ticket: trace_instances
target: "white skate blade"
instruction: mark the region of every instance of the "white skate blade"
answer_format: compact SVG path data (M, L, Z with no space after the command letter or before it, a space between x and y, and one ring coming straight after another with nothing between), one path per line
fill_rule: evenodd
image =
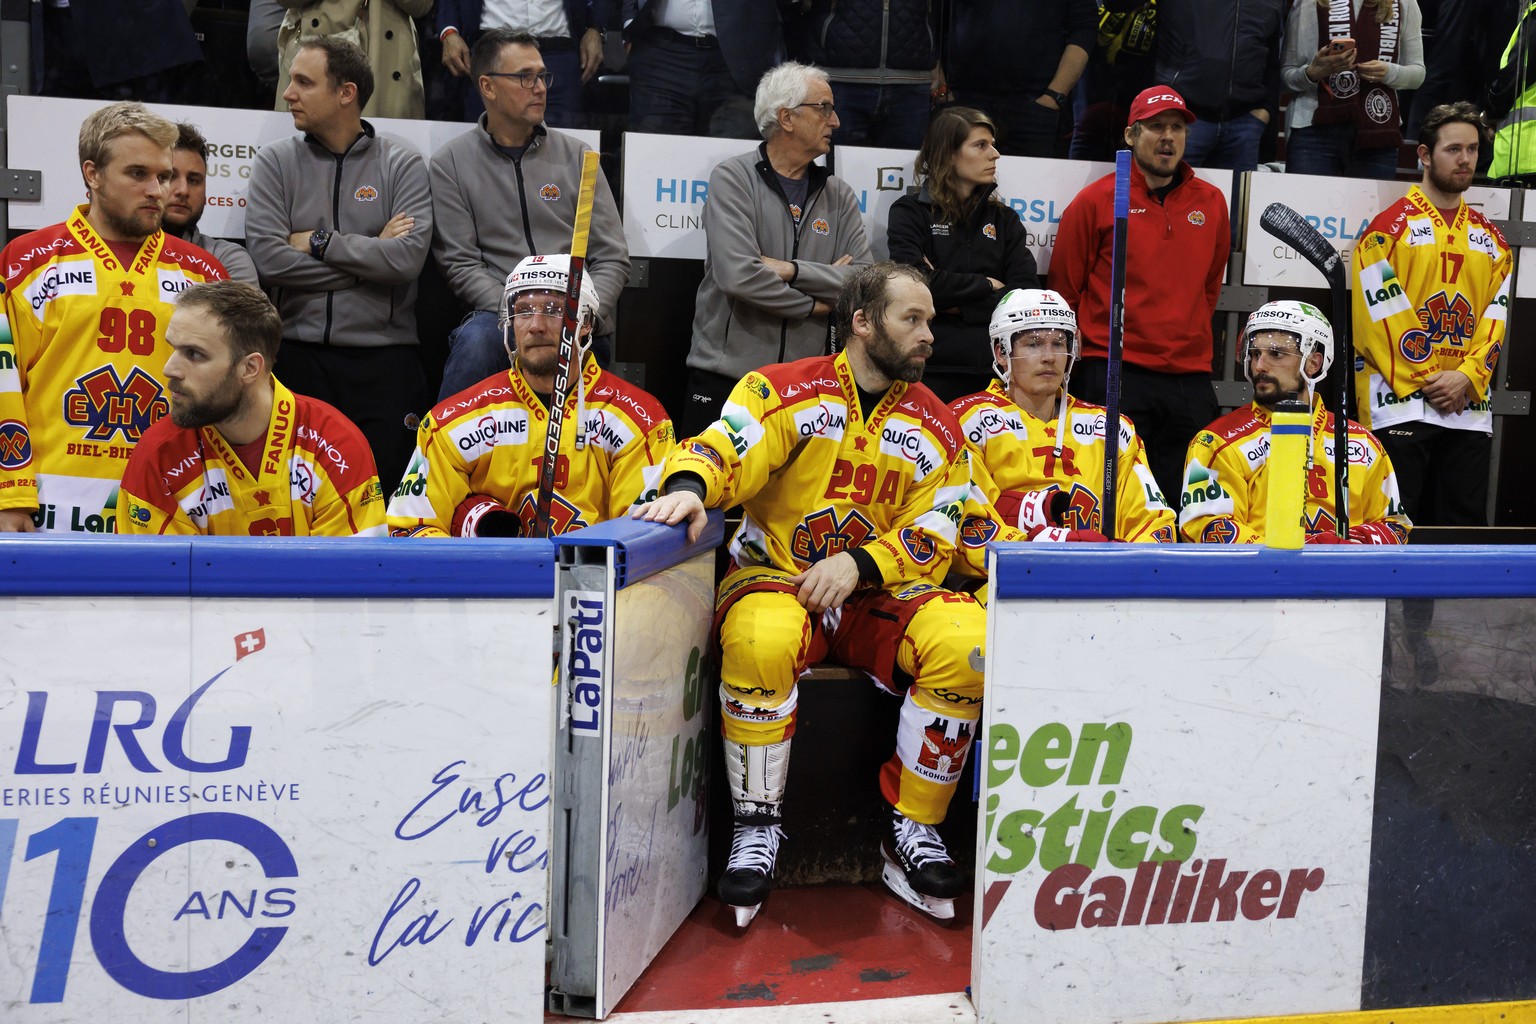
M928 896L919 893L911 887L900 865L892 862L886 857L883 864L882 879L888 888L904 901L935 918L941 920L949 920L955 918L954 899Z
M733 906L732 908L735 914L735 920L738 928L746 928L756 916L760 908L761 904L749 906Z

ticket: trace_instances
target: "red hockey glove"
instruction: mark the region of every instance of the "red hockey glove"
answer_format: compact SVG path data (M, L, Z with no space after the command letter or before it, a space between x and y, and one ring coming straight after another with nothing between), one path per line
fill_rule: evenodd
M1108 542L1108 538L1098 531L1085 529L1071 529L1064 527L1047 526L1037 528L1031 532L1028 539L1033 542Z
M1356 544L1381 545L1396 545L1402 542L1399 536L1387 523L1367 523L1352 527L1349 531L1349 543Z
M1338 537L1336 530L1330 528L1321 532L1307 535L1304 542L1308 545L1332 545L1348 543L1348 541Z
M477 494L470 494L457 506L452 520L450 534L454 536L483 537L520 537L520 523L516 514L488 496Z
M1016 523L1021 530L1029 531L1040 527L1058 527L1063 525L1070 502L1069 496L1055 487L1030 491L1003 491L996 504L997 510L1007 523Z

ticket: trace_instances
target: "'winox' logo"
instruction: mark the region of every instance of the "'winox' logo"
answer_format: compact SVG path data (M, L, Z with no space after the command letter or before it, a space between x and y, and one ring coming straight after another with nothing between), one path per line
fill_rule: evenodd
M87 428L84 438L94 441L109 441L119 433L130 443L136 443L146 429L168 410L169 406L159 383L136 365L124 380L119 378L115 367L106 365L76 379L77 387L65 393L63 401L65 421L72 426Z

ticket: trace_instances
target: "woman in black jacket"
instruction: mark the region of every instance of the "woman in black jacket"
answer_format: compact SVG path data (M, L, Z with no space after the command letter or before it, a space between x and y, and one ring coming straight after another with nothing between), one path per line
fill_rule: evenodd
M1016 213L996 198L995 126L988 116L977 109L956 106L934 114L913 170L920 191L899 198L891 208L888 224L889 257L925 271L938 314L933 324L934 350L922 379L945 403L984 389L993 376L988 324L995 305L1008 289L1041 287L1033 255L1026 245L1026 232Z

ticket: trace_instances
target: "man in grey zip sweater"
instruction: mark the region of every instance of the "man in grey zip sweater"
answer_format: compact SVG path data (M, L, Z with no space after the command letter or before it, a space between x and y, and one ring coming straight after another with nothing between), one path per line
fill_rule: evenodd
M419 359L414 309L418 279L430 248L433 208L424 160L410 145L377 135L359 114L372 91L372 74L362 50L336 36L304 41L293 60L287 98L296 128L306 133L263 146L253 165L246 218L247 245L264 287L270 290L284 321L284 339L274 371L288 388L333 404L360 428L370 444L386 494L398 483L414 446L417 415L428 405L425 378Z
M812 162L829 151L831 134L839 124L828 79L821 69L788 61L763 75L754 102L754 118L765 141L757 150L720 162L711 174L703 216L707 247L704 275L698 293L690 352L687 406L682 414L680 436L694 436L719 417L722 404L739 378L759 367L828 353L830 343L827 316L848 273L871 262L871 251L853 188Z
M511 368L498 318L506 277L526 256L569 252L578 200L582 154L589 148L571 136L549 131L542 125L548 88L536 39L527 32L493 28L480 35L471 54L471 72L487 107L476 127L436 150L431 161L431 185L437 225L432 249L450 289L471 311L449 337L449 351L439 401ZM611 332L618 298L628 280L630 261L619 213L606 179L599 174L591 224L586 269L600 297L597 334Z

